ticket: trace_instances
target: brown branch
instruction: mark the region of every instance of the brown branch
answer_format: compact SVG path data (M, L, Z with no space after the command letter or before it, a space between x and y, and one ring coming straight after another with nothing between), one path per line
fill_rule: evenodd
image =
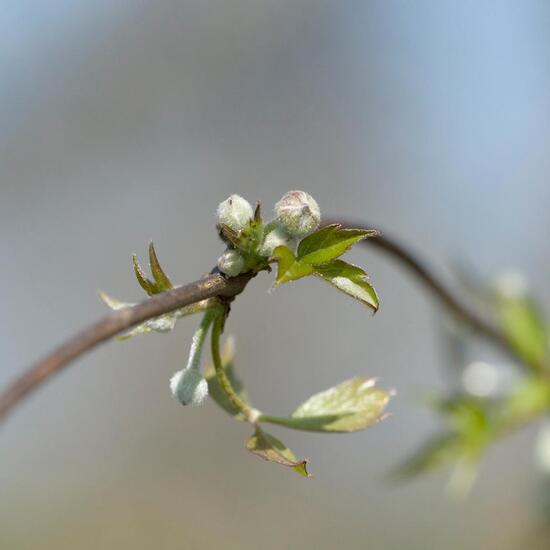
M208 298L217 297L231 298L241 293L252 276L246 275L228 279L218 274L211 274L197 281L154 296L137 305L115 311L78 333L32 365L0 394L0 422L25 397L53 375L59 372L71 362L104 341L147 320Z
M243 291L251 276L247 275L227 279L219 274L211 274L200 280L152 297L135 306L113 312L78 333L50 353L33 364L4 391L0 395L0 422L26 396L53 375L60 371L78 357L104 341L147 320L208 298L216 296L231 298ZM416 275L449 312L476 332L518 359L505 337L499 330L454 296L423 263L401 245L386 236L379 236L365 241L367 245L377 248L388 254L405 266ZM345 222L339 222L346 226L359 227L365 225Z
M463 302L450 291L439 279L430 268L411 252L397 241L381 233L375 238L362 241L364 245L378 249L392 257L399 263L407 268L418 278L449 313L476 333L488 340L521 363L525 362L524 358L520 357L510 345L505 335L488 320L483 318L472 306ZM344 226L367 229L364 223L357 224L347 221L341 222L330 221L326 223L340 223Z

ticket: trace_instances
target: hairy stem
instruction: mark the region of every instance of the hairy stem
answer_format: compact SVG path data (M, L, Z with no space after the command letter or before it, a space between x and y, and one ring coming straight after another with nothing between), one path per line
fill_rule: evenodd
M213 273L203 279L152 297L138 305L113 312L75 335L25 370L17 379L0 394L0 422L21 401L44 382L80 356L99 344L134 326L147 320L214 296L232 298L242 292L253 274L247 274L228 279L217 273ZM523 359L519 357L500 329L481 317L473 308L455 297L429 268L411 252L399 243L386 236L379 236L363 242L368 246L372 246L388 254L404 266L424 284L447 311L478 334L486 338L495 345L506 352L521 364L528 366ZM364 223L356 224L346 221L336 221L332 220L326 223L338 223L350 227L362 227Z
M538 366L527 364L524 358L519 356L501 329L490 320L483 317L472 304L467 303L452 292L427 264L412 251L397 240L382 233L375 237L361 242L362 245L375 248L387 254L412 273L418 280L422 282L435 299L446 309L448 313L470 329L476 334L484 338L499 348L515 360L533 370L539 370ZM348 220L344 221L329 220L325 224L339 223L344 226L365 229L370 228L364 223L355 223Z
M211 336L211 354L218 383L233 406L250 422L256 422L259 412L252 408L239 397L227 376L221 360L219 340L221 335L223 323L223 315L220 315L214 319Z
M263 423L268 423L282 426L286 428L295 430L304 431L304 422L302 418L296 419L291 418L293 417L283 417L265 414L261 414L258 418L258 422ZM318 431L323 432L323 429L313 430L310 431Z
M192 368L199 369L201 360L202 351L210 326L222 312L219 307L215 307L206 311L200 324L193 336L187 364L185 368Z
M242 292L252 275L245 275L229 279L225 278L219 274L211 274L197 281L151 297L138 305L121 309L111 313L72 337L50 353L32 365L0 394L0 422L19 403L35 389L74 360L94 347L120 333L147 320L214 296L231 298Z

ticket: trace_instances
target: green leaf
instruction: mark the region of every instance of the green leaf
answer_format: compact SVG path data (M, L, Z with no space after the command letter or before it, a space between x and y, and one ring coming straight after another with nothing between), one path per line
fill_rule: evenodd
M510 393L507 398L503 406L503 411L501 415L501 419L509 424L517 425L537 416L541 415L550 408L550 383L547 379L536 376L529 376L520 381Z
M213 366L208 366L205 370L205 377L207 381L210 397L224 410L229 414L242 421L246 420L242 414L235 407L229 400L223 390L220 386L216 376L215 370ZM224 346L221 356L222 365L231 384L237 394L245 403L249 404L245 391L241 382L235 374L234 363L234 342L232 338L229 338Z
M315 270L315 274L338 289L368 306L376 312L379 306L379 302L378 297L374 288L368 281L368 275L359 267L340 260L334 260L328 264L321 266L316 266Z
M290 467L303 477L311 477L307 470L307 461L297 459L290 449L289 449L279 440L273 436L267 433L257 426L254 434L247 440L246 445L247 450L259 457L267 461L276 463L285 466Z
M509 432L512 426L505 399L489 400L463 394L456 394L446 399L434 400L430 405L441 414L447 427L446 432L434 437L426 443L411 457L403 463L393 472L392 477L396 479L412 477L448 465L453 467L448 487L455 496L466 496L472 486L476 476L479 461L489 445L499 437Z
M384 418L383 414L391 396L390 392L375 387L375 379L362 377L356 377L327 390L314 395L296 409L290 417L261 416L260 421L281 425L292 429L322 432L354 432L371 426Z
M154 279L156 284L156 290L158 293L167 291L173 288L173 285L170 280L161 267L158 260L154 246L153 242L151 240L149 247L149 254L151 270Z
M453 497L463 498L467 497L472 488L476 478L483 447L477 446L472 446L471 442L460 433L447 433L434 437L422 446L419 450L390 473L389 478L395 481L401 481L413 478L419 475L429 473L445 466L452 466L451 475L446 488Z
M292 252L288 247L281 245L274 250L272 257L278 261L278 271L276 281L276 285L295 280L305 276L313 274L314 268L309 264L297 260Z
M457 460L461 453L461 444L460 437L455 434L446 433L434 437L426 443L414 454L395 468L390 475L390 479L399 480L408 479L416 476L420 474L428 473Z
M347 229L338 224L333 224L324 227L303 239L298 246L297 257L287 246L279 246L274 251L272 257L278 261L278 272L276 284L292 281L314 273L315 269L328 264L344 253L354 244L361 240L378 234L376 230ZM365 272L361 271L352 273L357 279L353 281L361 287L370 287L370 297L366 301L376 309L377 305L377 298L371 286L364 283ZM362 293L357 289L353 293L361 296L365 292L365 288Z
M297 257L303 263L314 265L318 265L326 263L337 258L343 254L353 245L361 240L379 233L374 230L353 229L345 228L338 224L333 224L324 227L315 232L302 240L298 246Z
M150 296L156 293L155 292L154 283L148 279L140 265L135 254L133 254L132 259L134 272L138 282L144 291Z
M160 265L155 251L153 242L150 242L149 249L149 253L150 265L154 281L150 280L145 274L139 263L135 254L132 257L134 271L139 284L149 296L161 293L174 288L170 280L163 270Z
M532 299L525 297L501 297L498 303L498 309L501 325L511 345L523 359L537 370L541 370L549 358L549 336L544 318Z
M412 456L396 468L389 475L390 480L399 481L407 480L422 474L430 473L444 466L452 466L450 478L446 488L454 498L463 498L467 497L473 486L479 467L480 454L479 450L472 450L465 444L460 435L454 434L442 434L433 438L426 443Z

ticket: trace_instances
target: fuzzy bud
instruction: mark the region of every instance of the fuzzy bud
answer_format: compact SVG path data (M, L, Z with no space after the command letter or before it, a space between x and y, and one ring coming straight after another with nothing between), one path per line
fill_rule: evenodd
M319 225L321 217L319 206L313 197L304 191L295 190L287 192L275 206L275 212L280 223L292 237L303 237L315 230Z
M266 235L262 244L258 250L258 252L261 256L270 257L278 246L284 245L293 248L295 241L286 231L281 225L277 225Z
M252 207L247 200L238 195L234 194L220 204L217 209L217 213L218 223L226 225L235 231L242 231L254 217L254 212Z
M194 368L186 368L175 373L170 380L170 388L173 395L182 405L200 405L208 394L208 386L207 382L203 377L199 370Z
M237 250L233 249L228 249L218 258L217 265L219 270L223 273L230 277L233 277L238 275L242 272L245 267L245 261L241 254Z

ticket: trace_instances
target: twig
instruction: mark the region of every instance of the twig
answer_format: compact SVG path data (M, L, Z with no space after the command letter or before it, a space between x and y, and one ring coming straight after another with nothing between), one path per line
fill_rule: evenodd
M26 396L53 375L60 371L71 362L97 345L126 330L149 319L214 296L232 298L243 291L251 276L245 275L229 279L217 274L211 274L200 280L154 296L135 306L119 310L106 316L74 336L32 365L4 391L0 395L0 422ZM380 236L365 241L367 245L378 248L393 257L412 271L427 287L449 312L476 332L486 338L517 359L521 360L510 346L506 338L500 331L455 297L422 262L397 242L385 236ZM343 226L358 227L365 225L341 222Z
M505 335L488 320L484 319L471 305L467 305L454 295L439 279L427 265L397 241L383 234L361 242L366 246L376 248L388 254L411 271L426 287L432 294L447 310L453 316L459 321L465 324L477 334L492 342L520 363L524 363L525 359L517 355L516 351L511 347ZM346 227L365 228L365 224L357 224L347 221L328 221L327 223L339 223Z
M147 320L208 298L217 297L231 298L242 292L251 277L245 275L229 279L217 274L211 274L197 281L151 297L142 303L113 312L75 335L50 353L33 364L4 391L0 395L0 422L26 396L53 375L57 373L78 357L104 341Z

